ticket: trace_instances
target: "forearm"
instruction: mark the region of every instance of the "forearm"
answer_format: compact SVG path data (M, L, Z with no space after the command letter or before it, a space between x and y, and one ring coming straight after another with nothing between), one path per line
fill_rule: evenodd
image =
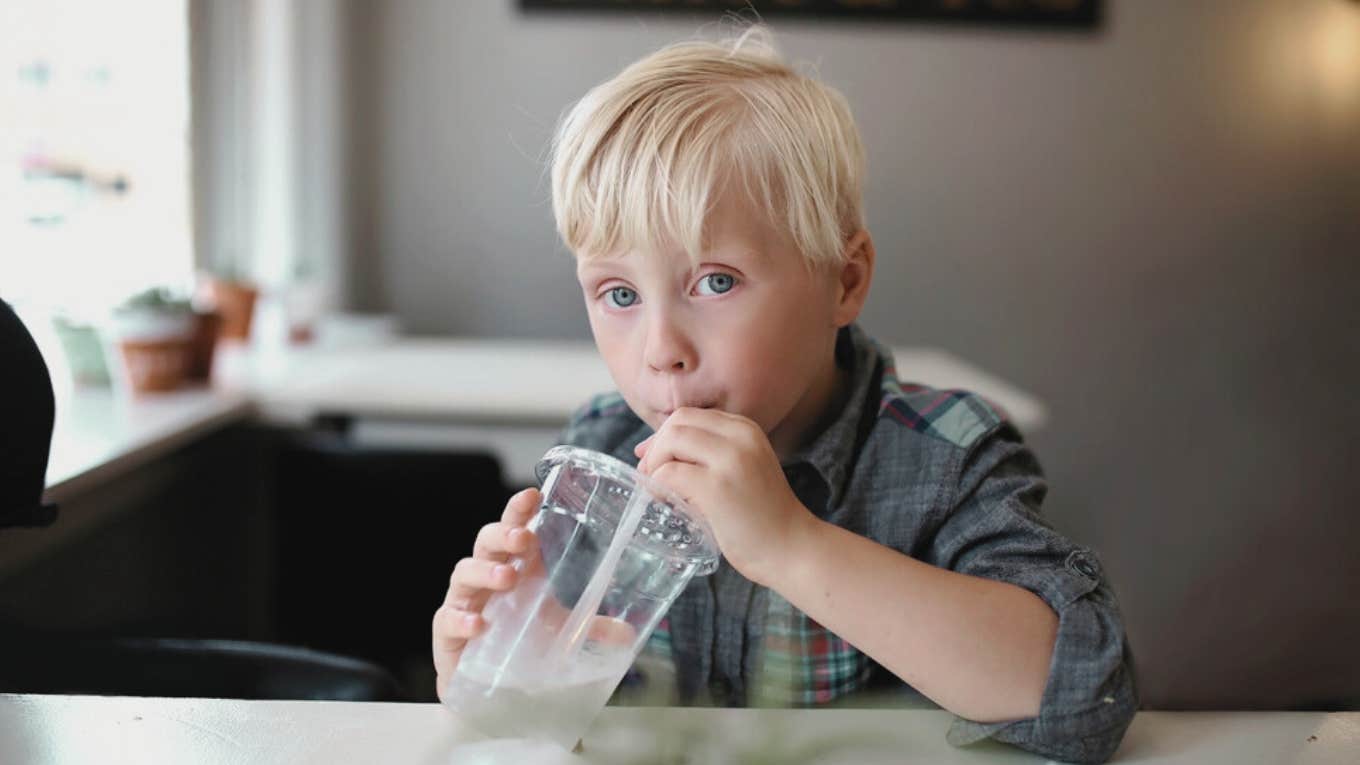
M1037 715L1057 634L1057 616L1039 597L1017 586L948 571L926 564L809 515L792 538L784 564L762 581L816 621L842 637L941 706L965 718L985 722L1027 718Z

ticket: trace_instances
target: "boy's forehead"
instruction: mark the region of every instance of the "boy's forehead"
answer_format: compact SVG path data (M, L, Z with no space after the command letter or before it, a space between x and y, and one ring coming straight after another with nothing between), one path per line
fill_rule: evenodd
M741 264L766 259L770 254L761 247L761 243L744 239L718 239L704 242L699 251L691 253L681 246L652 246L620 247L606 253L575 252L577 274L649 267L658 267L670 271L692 270L707 262Z
M666 270L682 270L692 268L702 261L702 257L692 259L682 247L659 247L643 245L634 247L620 247L608 252L593 253L587 252L575 252L577 274L587 275L599 272L613 272L638 269L646 267L660 267Z
M712 256L734 257L771 254L789 249L795 238L786 220L772 212L770 195L760 193L761 184L736 167L720 171L719 176L703 187L704 193L689 194L677 192L668 201L636 206L617 202L594 217L594 223L603 225L577 240L585 248L574 250L578 262L606 259L645 258L669 263L697 265Z
M740 195L724 194L705 217L696 251L689 251L678 236L660 233L646 241L617 242L606 251L579 250L574 253L580 271L584 269L619 267L642 263L664 265L676 268L694 267L708 260L731 261L747 261L766 258L793 240L783 236L768 222L768 216L760 214ZM656 225L652 229L659 231L662 226Z

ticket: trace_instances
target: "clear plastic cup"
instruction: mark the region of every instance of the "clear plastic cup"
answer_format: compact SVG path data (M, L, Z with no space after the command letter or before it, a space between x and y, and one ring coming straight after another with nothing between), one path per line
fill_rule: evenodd
M711 574L718 566L718 549L710 528L676 496L625 463L601 453L572 447L557 447L549 451L535 469L542 486L543 502L528 527L535 532L536 548L511 562L521 574L515 589L491 596L482 612L488 628L467 644L442 700L471 725L489 736L550 739L571 750L613 693L655 627L693 576Z

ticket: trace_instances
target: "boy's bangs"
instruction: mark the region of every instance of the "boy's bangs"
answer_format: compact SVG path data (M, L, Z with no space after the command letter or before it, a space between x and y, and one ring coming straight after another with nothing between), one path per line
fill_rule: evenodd
M715 108L697 110L668 125L621 123L605 143L599 145L581 183L560 219L565 242L578 256L589 259L633 252L674 255L682 251L691 262L699 262L705 249L705 223L730 177L748 177L749 158L731 150L732 142L725 137L734 129L732 117Z
M846 237L863 227L861 194L864 154L847 104L838 93L792 71L757 39L748 52L739 40L730 48L698 43L672 46L638 62L591 91L565 114L553 139L552 196L554 214L562 240L578 258L593 258L634 252L676 254L681 250L694 263L703 258L706 222L728 184L776 229L787 233L807 266L839 262Z

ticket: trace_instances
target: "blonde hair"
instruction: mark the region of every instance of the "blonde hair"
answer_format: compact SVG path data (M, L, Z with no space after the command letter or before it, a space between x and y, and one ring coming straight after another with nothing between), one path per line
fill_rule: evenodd
M608 255L636 249L659 252L668 246L681 245L693 261L704 249L705 222L726 184L739 182L749 201L769 214L769 223L789 234L809 266L840 262L846 239L863 227L862 190L864 152L850 109L840 92L792 70L775 51L768 29L755 25L730 43L687 42L670 45L640 60L591 90L564 114L553 140L551 171L552 201L558 231L566 245L578 256Z

